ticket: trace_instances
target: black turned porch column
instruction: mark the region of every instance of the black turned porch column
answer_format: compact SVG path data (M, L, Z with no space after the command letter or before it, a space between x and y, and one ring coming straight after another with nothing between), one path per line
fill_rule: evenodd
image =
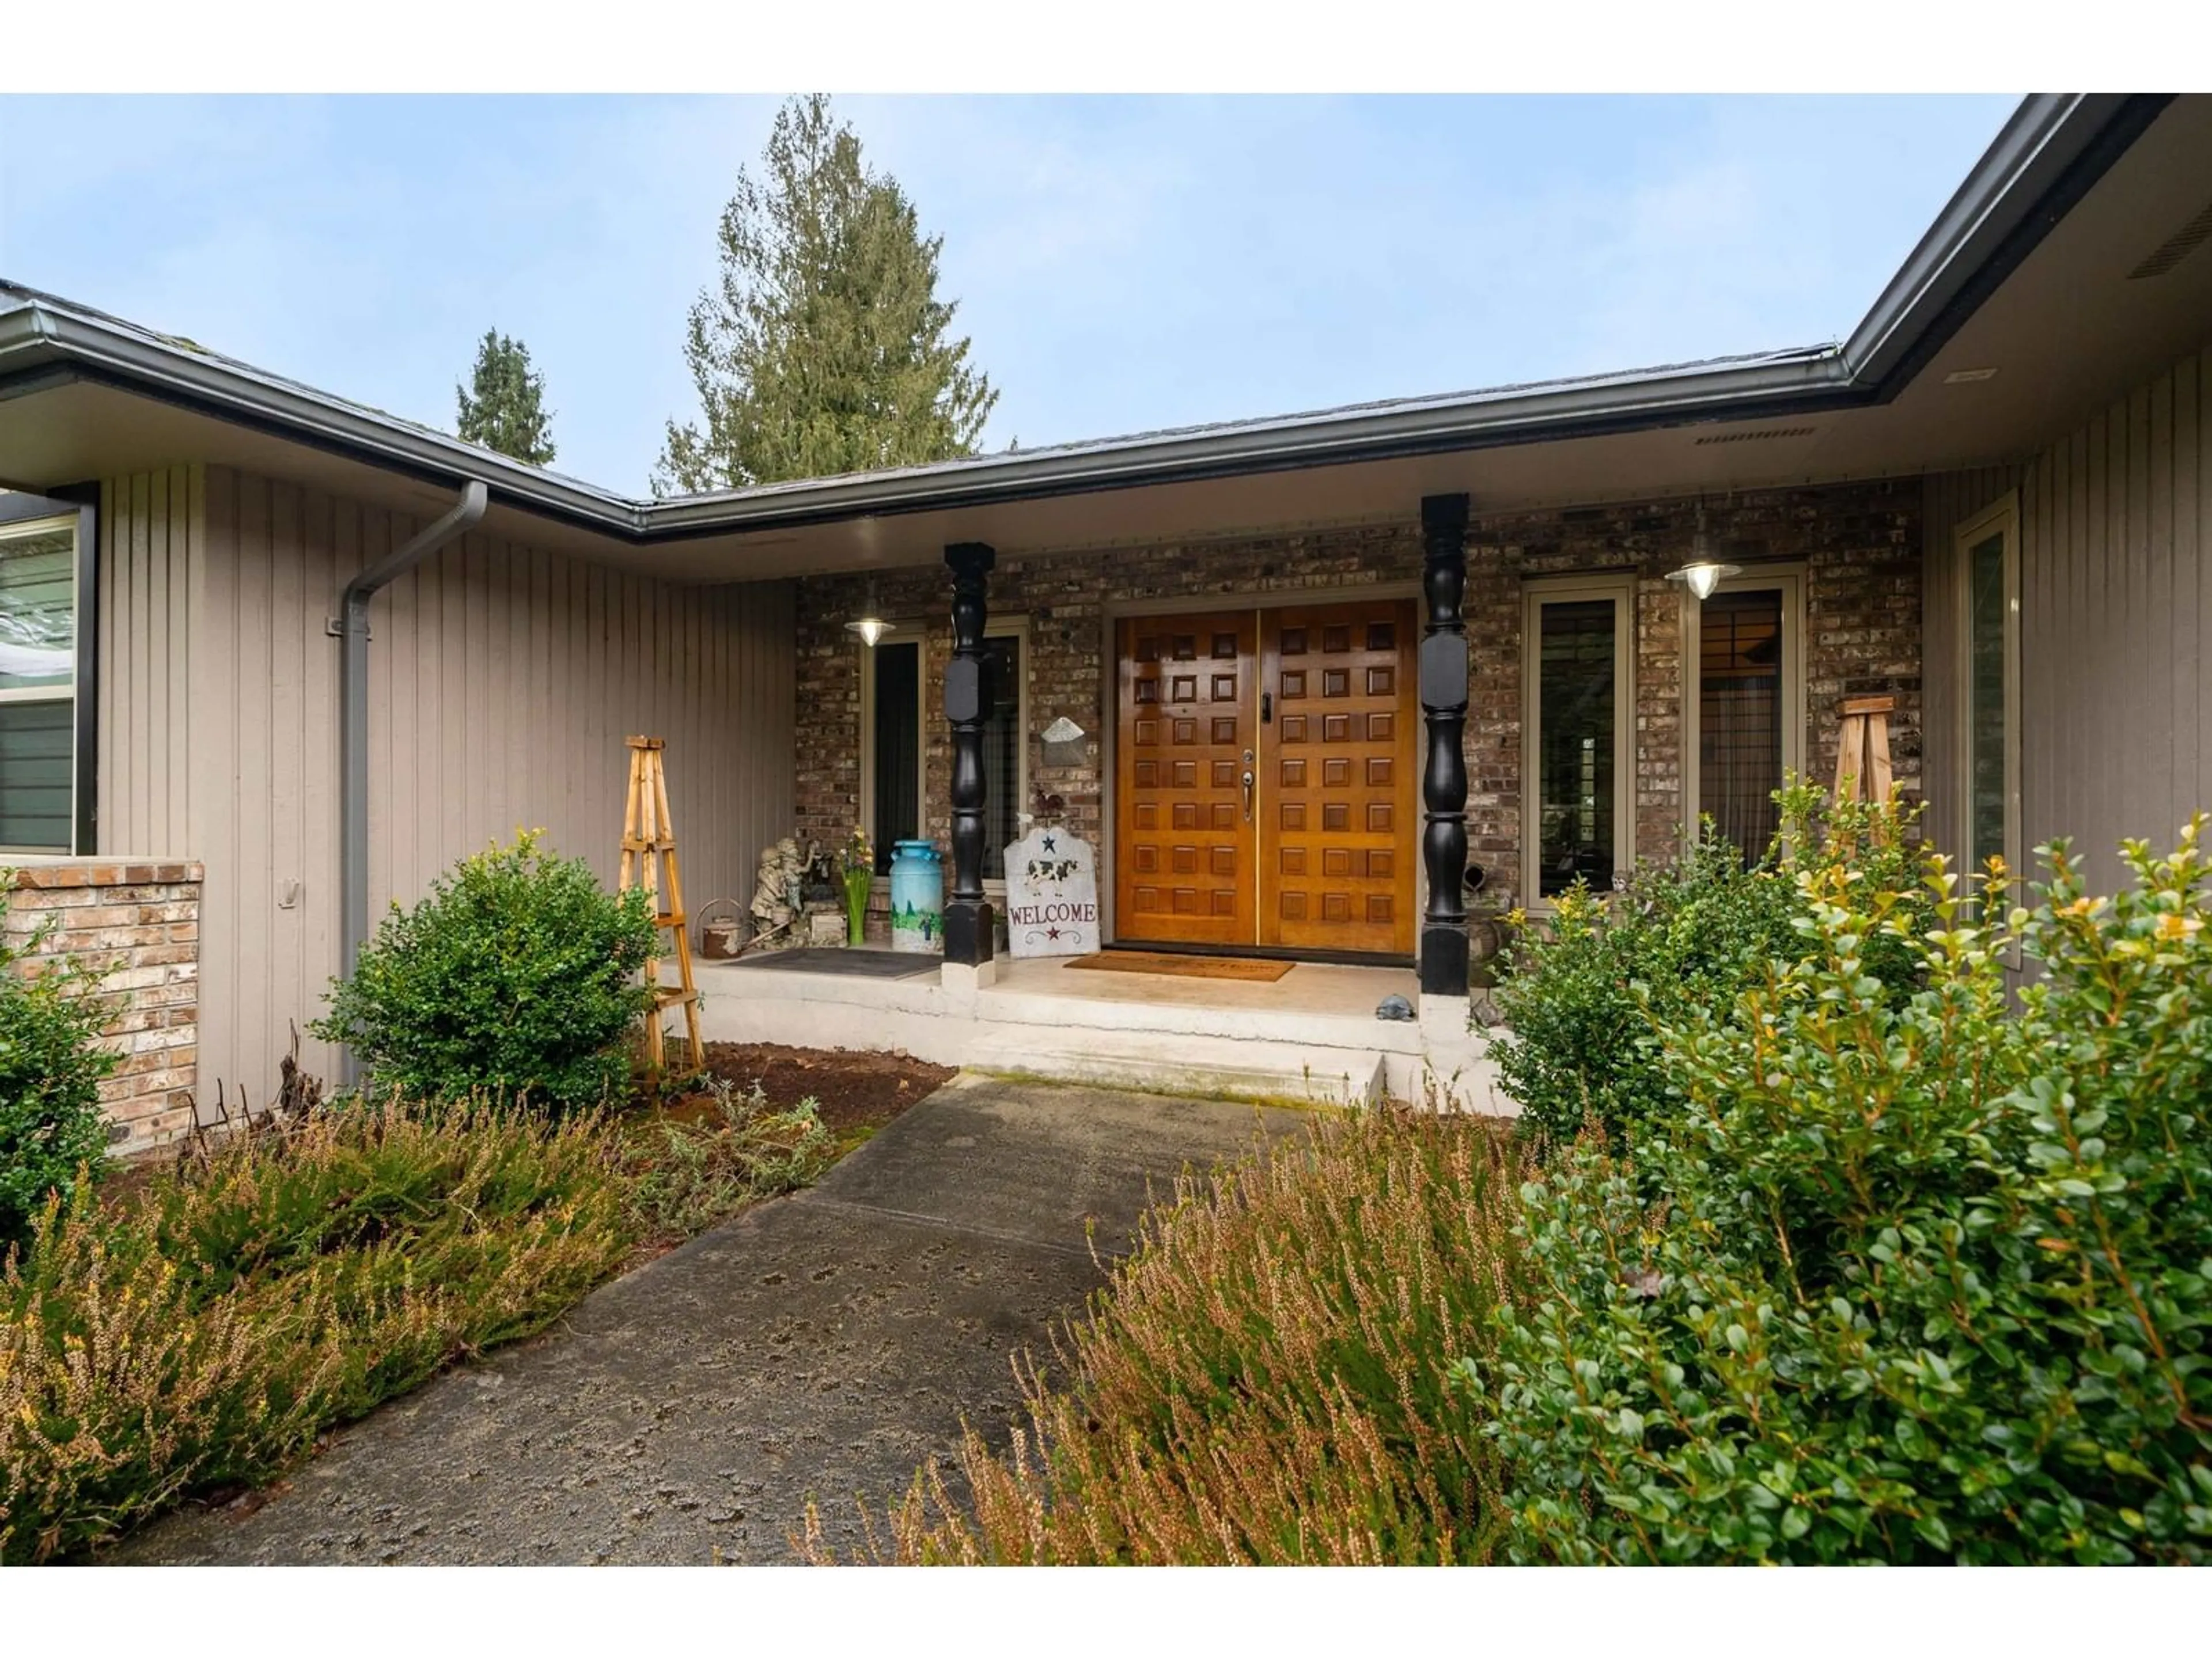
M1468 659L1462 610L1466 571L1465 542L1469 497L1460 494L1425 496L1421 507L1427 623L1419 653L1419 684L1425 719L1425 756L1422 781L1424 807L1423 854L1428 888L1419 957L1419 989L1426 995L1466 996L1469 988L1469 951L1462 888L1467 855L1466 805L1468 788L1462 741L1468 702Z
M987 607L987 577L996 563L994 550L986 544L967 543L947 545L944 557L952 574L952 652L945 672L945 702L952 747L950 793L953 880L943 921L944 959L950 963L980 966L994 959L994 916L982 886L987 785L982 751L982 730L986 705L981 647Z

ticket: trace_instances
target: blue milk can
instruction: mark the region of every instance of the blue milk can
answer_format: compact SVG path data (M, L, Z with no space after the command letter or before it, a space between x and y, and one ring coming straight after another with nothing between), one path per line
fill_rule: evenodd
M932 842L921 840L904 840L895 842L890 875L892 948L897 951L929 953L941 951L943 872L942 858Z

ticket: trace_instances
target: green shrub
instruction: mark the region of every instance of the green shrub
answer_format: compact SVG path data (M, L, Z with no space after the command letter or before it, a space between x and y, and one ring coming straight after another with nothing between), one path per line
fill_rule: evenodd
M82 1554L198 1490L267 1480L309 1446L317 1433L415 1385L454 1358L538 1330L624 1261L634 1245L629 1195L601 1121L584 1115L555 1124L459 1105L422 1114L391 1105L368 1111L319 1112L295 1130L241 1136L198 1153L132 1195L102 1205L81 1188L66 1208L50 1200L25 1254L0 1273L0 1563Z
M1747 867L1733 845L1711 836L1707 835L1681 863L1639 866L1621 893L1601 896L1578 888L1561 896L1547 926L1523 925L1515 930L1495 996L1508 1028L1492 1048L1503 1088L1522 1107L1522 1127L1554 1141L1570 1141L1589 1117L1616 1134L1667 1109L1672 1095L1655 1054L1652 1022L1695 1003L1730 1000L1756 966L1775 954L1795 955L1792 889L1770 862Z
M1848 860L1874 885L1910 887L1914 810L1897 803L1827 805L1820 789L1794 781L1778 795L1784 830L1762 859L1750 865L1706 823L1701 840L1682 860L1640 865L1620 892L1600 896L1578 888L1562 896L1547 924L1520 926L1509 946L1496 999L1508 1027L1492 1049L1504 1091L1522 1105L1523 1129L1564 1144L1593 1119L1615 1139L1680 1108L1680 1097L1659 1058L1656 1030L1698 1006L1726 1007L1774 961L1796 961L1807 949L1796 881L1800 848L1821 860ZM1915 970L1908 954L1885 940L1871 947L1869 967L1899 996L1910 990Z
M1147 1213L1137 1248L1068 1338L1075 1380L1064 1390L1029 1376L1034 1440L1022 1434L1003 1460L970 1431L962 1456L969 1494L954 1497L933 1467L923 1473L892 1526L901 1561L1034 1563L1437 1562L1486 1559L1496 1529L1497 1455L1482 1436L1483 1403L1453 1385L1450 1357L1488 1342L1492 1308L1512 1291L1512 1201L1521 1153L1479 1120L1399 1109L1320 1121L1313 1135L1294 1134L1210 1183L1185 1177L1172 1202Z
M13 944L0 939L0 1253L25 1237L51 1193L70 1197L80 1170L98 1170L105 1158L107 1139L97 1086L118 1066L118 1057L95 1042L110 1009L95 991L101 975L65 958L25 974L19 963L41 948L56 924L50 916L26 940ZM15 871L0 866L0 906L15 888Z
M379 1088L426 1100L459 1100L484 1091L569 1108L599 1103L625 1086L629 1067L621 1046L649 995L633 978L658 948L654 919L642 890L609 895L580 860L560 860L539 850L536 831L464 860L410 911L395 906L361 955L352 978L333 983L329 1015L313 1024L315 1035L351 1047Z
M1529 1297L1505 1311L1499 1352L1470 1369L1498 1396L1492 1432L1510 1468L1511 1553L1529 1561L2199 1561L2212 1553L2212 942L2200 818L2170 858L2127 846L2135 884L2113 900L2088 897L2063 843L2051 848L2040 908L1999 918L1996 891L1966 901L1934 860L1918 891L1828 860L1796 872L1804 959L1773 966L1728 1011L1691 1007L1663 1028L1660 1058L1683 1114L1646 1124L1630 1161L1587 1143L1523 1192ZM2014 931L2043 976L2009 1006L2002 963ZM1909 969L1918 987L1903 996L1871 969L1878 956Z

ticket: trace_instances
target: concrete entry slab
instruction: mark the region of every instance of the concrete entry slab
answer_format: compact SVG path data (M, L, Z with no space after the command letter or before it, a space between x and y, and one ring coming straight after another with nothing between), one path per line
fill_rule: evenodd
M1179 1170L1235 1159L1264 1135L1297 1132L1310 1115L1232 1104L963 1078L909 1110L806 1193L762 1206L592 1295L551 1333L442 1376L334 1437L326 1450L259 1509L185 1514L157 1525L114 1553L131 1564L784 1562L810 1496L818 1500L831 1546L849 1559L862 1542L856 1496L880 1516L924 1462L956 1448L961 1418L1000 1439L1020 1413L1009 1356L1024 1346L1045 1358L1053 1331L1101 1281L1085 1230L1103 1254L1125 1249L1150 1188L1165 1193Z

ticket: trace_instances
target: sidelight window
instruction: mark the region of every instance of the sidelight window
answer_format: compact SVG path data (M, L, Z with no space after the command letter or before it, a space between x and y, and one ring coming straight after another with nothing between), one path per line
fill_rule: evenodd
M1963 682L1959 700L1963 720L1960 794L1966 811L1966 855L1978 869L1993 856L2001 856L2016 871L2021 865L2019 763L2019 556L2016 504L2010 496L1958 529L1954 537L1962 638L1958 656Z
M1540 904L1581 883L1600 891L1609 890L1632 861L1632 651L1634 592L1632 578L1536 584L1528 591L1525 629L1524 895Z

